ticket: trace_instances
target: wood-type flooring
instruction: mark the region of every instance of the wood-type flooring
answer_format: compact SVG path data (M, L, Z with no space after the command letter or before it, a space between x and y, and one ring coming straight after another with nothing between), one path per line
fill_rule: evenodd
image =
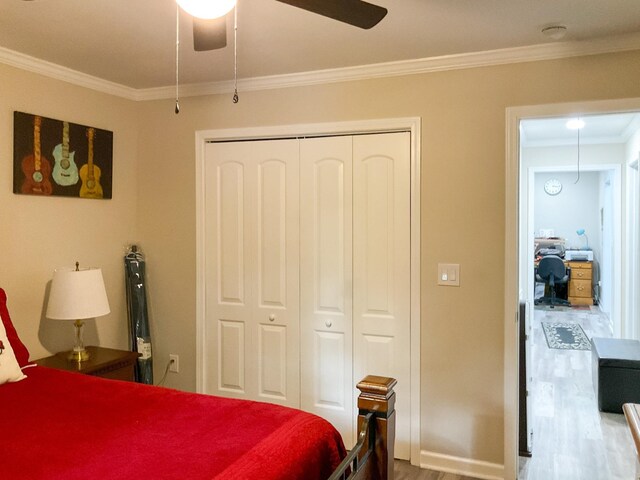
M422 469L418 467L412 466L409 462L400 460L395 460L394 465L394 480L475 480L474 478L450 473L445 473L426 469Z
M598 411L592 380L591 351L549 349L541 325L541 321L575 323L581 325L588 337L611 337L609 322L596 306L579 308L559 307L552 309L545 307L535 307L532 322L532 346L533 382L531 392L533 415L533 454L530 459L520 458L519 480L630 480L635 478L635 452L630 434L623 414L602 413Z

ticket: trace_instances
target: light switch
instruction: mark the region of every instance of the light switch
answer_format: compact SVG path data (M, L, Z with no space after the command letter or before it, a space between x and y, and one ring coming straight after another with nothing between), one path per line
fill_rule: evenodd
M438 264L438 285L449 286L460 286L459 273L459 264Z

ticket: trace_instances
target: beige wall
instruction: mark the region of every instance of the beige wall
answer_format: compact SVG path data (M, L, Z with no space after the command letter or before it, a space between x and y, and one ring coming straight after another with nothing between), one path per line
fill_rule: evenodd
M195 389L195 147L195 130L418 116L422 118L422 405L422 449L429 451L502 464L503 458L503 274L505 159L505 108L509 106L640 96L640 52L635 52L354 82L240 94L240 102L234 106L229 95L182 99L180 115L174 116L172 100L142 103L142 118L140 168L140 234L150 258L149 270L153 312L156 329L156 362L165 361L169 352L181 356L181 374L169 376L169 384L188 389ZM461 263L461 288L436 287L437 262Z
M122 257L124 245L135 240L137 205L137 174L138 124L135 103L105 95L9 67L0 64L0 287L6 289L11 316L21 337L30 350L32 359L43 357L52 352L71 349L74 342L73 323L44 319L48 288L54 268L72 267L77 260L81 265L102 267L112 314L87 322L85 329L85 343L121 348L127 347L127 322L124 298ZM114 131L113 200L93 200L62 197L42 197L13 194L13 114L15 110ZM84 163L76 158L77 165Z
M104 267L115 313L98 324L101 345L125 346L121 253L123 244L138 238L148 258L148 279L157 377L163 372L169 353L180 354L180 374L170 374L167 385L195 390L195 140L196 130L419 116L422 122L422 449L433 452L495 463L503 462L503 350L505 135L505 108L510 106L611 98L640 97L640 52L626 53L445 72L329 85L243 93L237 106L228 95L182 99L180 116L174 115L172 100L134 104L1 67L4 112L0 111L1 159L6 175L0 176L0 210L2 223L0 284L9 290L12 311L32 351L58 350L60 343L38 334L46 282L53 267L79 260ZM104 202L24 197L10 194L11 134L11 116L14 108L114 130L114 201ZM461 264L461 288L436 286L437 262L453 262ZM64 217L67 227L63 230L57 217L65 207L74 209ZM45 248L39 240L39 232L46 232Z

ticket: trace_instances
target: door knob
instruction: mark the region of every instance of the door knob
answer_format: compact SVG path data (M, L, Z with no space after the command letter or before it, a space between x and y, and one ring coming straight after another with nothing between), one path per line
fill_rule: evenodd
M275 321L275 317L276 318L274 314L270 314L268 318L270 319L268 320L272 322Z
M326 320L325 323L326 327L329 328L332 326L332 321L330 320Z

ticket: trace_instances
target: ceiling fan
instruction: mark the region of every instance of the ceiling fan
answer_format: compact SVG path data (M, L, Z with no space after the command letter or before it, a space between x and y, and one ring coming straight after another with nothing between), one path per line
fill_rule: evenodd
M227 43L225 15L235 6L236 0L177 0L178 5L184 10L193 16L193 27L194 47L195 51L205 51L224 48ZM364 29L369 29L378 24L387 15L387 9L361 0L275 0L277 1ZM198 7L210 7L209 12L202 13Z

